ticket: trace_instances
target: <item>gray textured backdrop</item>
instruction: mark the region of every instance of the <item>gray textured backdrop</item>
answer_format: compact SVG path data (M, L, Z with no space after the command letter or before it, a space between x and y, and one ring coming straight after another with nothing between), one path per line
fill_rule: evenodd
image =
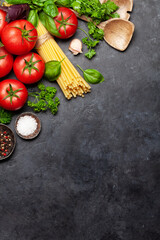
M97 55L90 61L82 55L75 57L68 51L69 40L65 42L59 40L58 42L68 57L74 64L78 64L85 68L96 68L105 76L105 82L96 86L92 86L92 92L86 95L84 99L78 98L67 102L58 86L54 84L58 89L58 96L61 102L58 113L54 118L49 112L38 114L42 124L42 131L38 138L28 142L17 137L17 144L15 152L9 160L0 164L0 240L156 240L160 239L160 116L160 46L159 42L160 36L160 0L148 0L142 1L134 0L134 8L130 19L135 25L135 31L133 39L128 49L123 54L108 46L105 42L101 42L97 48ZM22 112L31 110L25 107L15 115L10 125L13 130L16 116ZM83 33L78 31L75 36L82 39ZM86 29L85 22L79 22L80 26ZM9 77L14 77L12 72ZM53 85L46 82L44 84Z

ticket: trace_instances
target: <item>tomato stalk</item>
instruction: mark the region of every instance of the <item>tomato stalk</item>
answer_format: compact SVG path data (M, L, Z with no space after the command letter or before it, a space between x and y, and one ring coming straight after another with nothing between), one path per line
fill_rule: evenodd
M0 40L0 47L3 47L4 46L2 42Z
M31 58L28 62L26 59L24 59L26 66L23 68L22 75L27 68L29 72L29 75L31 75L31 70L34 69L39 72L39 69L34 66L35 64L41 61L42 60L38 60L34 62L33 61L34 54L32 54Z
M10 89L8 91L8 88L6 88L6 92L9 94L2 99L3 100L4 100L8 98L10 98L10 102L12 105L12 98L14 97L21 98L17 95L16 94L16 93L22 90L23 90L23 88L19 88L19 89L13 91L12 85L10 83L9 86Z
M32 42L36 40L30 38L38 37L36 36L30 36L29 33L33 31L35 28L34 28L30 30L26 30L26 23L24 26L24 29L22 29L18 27L13 27L19 29L22 33L22 42L24 39L24 37L27 41Z
M72 14L67 18L65 20L62 12L61 13L61 19L63 20L59 21L61 20L56 20L59 24L60 22L60 25L58 29L58 32L62 26L63 28L64 26L65 35L66 33L66 25L76 25L72 23L68 23L67 21L71 18Z
M7 55L8 54L1 56L0 55L0 60L5 58Z

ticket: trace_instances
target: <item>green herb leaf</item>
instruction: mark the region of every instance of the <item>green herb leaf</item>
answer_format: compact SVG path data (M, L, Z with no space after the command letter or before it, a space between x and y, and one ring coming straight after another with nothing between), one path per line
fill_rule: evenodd
M96 55L96 51L94 49L90 49L86 54L85 52L85 56L89 59L90 59L94 56Z
M56 0L55 2L57 6L70 7L71 7L71 0Z
M14 4L12 5L17 4L31 4L31 0L7 0L5 1L9 4Z
M53 18L49 16L43 12L40 12L39 14L39 18L42 23L45 27L52 35L57 36L61 36L58 31Z
M96 27L93 22L90 22L86 25L88 25L89 33L94 39L99 40L103 40L104 35L104 31L103 30Z
M109 0L105 3L101 4L99 0L89 0L91 1L85 0L71 0L71 7L81 15L84 14L84 15L92 18L92 20L98 24L99 23L102 21L104 21L111 17L116 17L113 15L114 16L110 15L113 14L118 8L118 6L113 2ZM118 16L118 15L119 14L115 15Z
M0 123L5 124L9 124L11 121L12 117L12 113L1 108L0 109Z
M37 10L30 10L27 20L30 22L36 27L38 26L38 22L39 18L38 17Z
M73 9L79 13L81 16L81 2L74 1L71 5Z
M57 90L56 88L52 87L45 87L44 84L40 83L38 85L38 90L39 88L40 92L31 92L30 91L29 96L34 97L34 101L29 100L27 103L29 107L34 108L32 109L36 112L45 111L48 109L52 112L51 113L55 115L56 114L58 110L58 106L60 103L59 99L56 97L55 97Z
M88 69L84 70L78 65L77 65L83 72L84 79L89 83L93 84L97 84L102 82L104 81L104 77L103 76L100 72L95 69Z
M95 40L91 39L91 38L88 33L84 30L80 28L79 29L81 30L88 36L84 38L83 37L82 41L86 46L87 44L87 48L90 50L86 53L85 52L85 56L89 59L90 59L94 56L96 55L96 51L92 48L95 48L96 46L99 42L99 40ZM96 30L93 30L93 29L97 29L96 28L94 24L90 26L92 26L92 27L93 32Z
M32 0L32 3L40 7L43 7L44 3L46 0Z
M106 15L107 13L108 15L116 11L116 9L117 11L119 7L113 2L109 0L107 2L102 4L102 9L104 7L106 11Z
M56 81L60 75L61 73L61 63L64 59L61 62L59 61L54 60L50 61L45 64L45 71L44 76L50 81Z
M119 18L121 16L116 12L109 15L113 18Z
M51 17L53 18L57 16L58 14L58 10L56 5L55 5L53 0L49 0L45 1L43 8L43 11Z
M85 45L86 44L89 49L93 47L94 48L99 42L100 41L89 40L87 36L86 38L83 38L82 41Z

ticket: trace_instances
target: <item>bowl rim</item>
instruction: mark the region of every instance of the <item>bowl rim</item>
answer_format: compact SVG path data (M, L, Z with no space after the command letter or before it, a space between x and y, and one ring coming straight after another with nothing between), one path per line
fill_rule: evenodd
M39 134L41 130L42 126L41 128L41 122L38 116L35 114L31 112L25 112L21 113L16 119L15 122L15 130L18 136L22 138L22 139L29 140L36 138ZM17 129L17 123L20 118L24 116L29 116L33 117L36 121L38 125L37 128L34 133L29 135L25 136L19 133Z
M15 134L11 128L4 124L0 123L0 126L5 127L10 131L11 131L11 132L13 136L13 146L11 152L6 156L0 159L0 161L2 161L10 157L14 151L15 150L16 142L16 138Z

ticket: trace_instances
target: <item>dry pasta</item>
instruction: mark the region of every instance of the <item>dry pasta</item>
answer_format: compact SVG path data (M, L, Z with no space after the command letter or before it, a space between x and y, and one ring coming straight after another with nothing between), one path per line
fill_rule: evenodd
M73 97L80 96L84 97L84 93L87 93L91 91L91 87L90 86L81 76L58 45L54 39L54 38L49 35L48 32L41 22L39 20L39 23L37 29L38 34L39 38L37 42L37 51L41 56L44 60L46 62L53 60L57 60L60 61L64 58L63 62L61 63L62 71L57 81L64 94L67 99L71 99Z

